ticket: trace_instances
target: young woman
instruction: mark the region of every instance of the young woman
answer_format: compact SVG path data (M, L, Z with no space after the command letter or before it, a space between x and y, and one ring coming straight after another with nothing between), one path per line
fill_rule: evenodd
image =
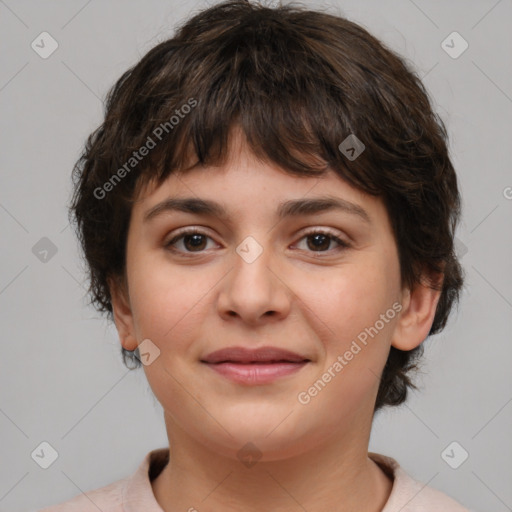
M142 366L153 391L163 408L170 447L150 451L135 474L44 511L166 511L357 511L373 512L466 511L464 507L445 494L412 479L391 456L367 452L373 417L381 407L403 404L424 339L443 329L464 281L454 250L454 232L461 209L456 174L448 156L446 127L433 111L424 86L403 60L357 24L337 16L289 6L272 9L238 0L212 6L189 19L172 38L155 47L119 79L109 96L104 122L90 137L75 170L75 192L71 208L89 268L92 302L116 323L125 363Z

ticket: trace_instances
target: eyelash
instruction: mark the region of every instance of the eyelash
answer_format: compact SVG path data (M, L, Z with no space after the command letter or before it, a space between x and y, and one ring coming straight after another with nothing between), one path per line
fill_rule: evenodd
M172 252L181 254L181 255L185 254L189 257L195 254L200 254L205 251L196 251L198 252L190 251L184 252L171 247L178 241L187 236L196 234L211 238L209 235L195 228L190 228L180 232L169 241L164 244L165 248ZM301 240L315 234L320 234L328 237L339 245L337 251L346 249L350 247L350 244L341 239L331 231L326 229L314 229L304 233L300 239ZM326 251L305 251L316 254L329 253L333 250L328 250Z

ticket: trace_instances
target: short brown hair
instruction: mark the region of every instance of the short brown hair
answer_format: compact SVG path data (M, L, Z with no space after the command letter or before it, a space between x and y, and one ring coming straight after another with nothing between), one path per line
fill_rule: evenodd
M290 4L274 8L239 0L220 3L193 16L178 29L175 36L155 46L139 62L121 76L108 95L104 122L90 135L73 172L74 193L70 209L87 263L91 303L113 320L109 278L126 282L125 251L131 208L141 186L153 182L161 184L173 171L182 170L193 155L199 165L223 163L232 127L240 127L255 154L295 175L316 176L330 167L345 181L368 194L382 197L391 220L399 255L402 282L411 288L422 279L422 270L443 274L442 283L428 282L428 286L442 291L429 335L442 331L463 284L463 272L454 251L454 234L460 214L460 200L456 175L448 154L446 127L433 109L424 85L407 63L358 24L338 16ZM422 354L423 344L408 352L391 347L381 380L374 410L406 401L408 387L416 388L408 376ZM358 158L351 160L338 148L341 142L352 133L366 146ZM138 357L122 348L123 363L140 366ZM134 154L151 141L157 146L133 162Z

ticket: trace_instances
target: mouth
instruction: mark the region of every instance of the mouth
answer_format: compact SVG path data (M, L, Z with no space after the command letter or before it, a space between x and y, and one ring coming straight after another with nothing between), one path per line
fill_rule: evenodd
M263 347L256 349L249 349L242 347L231 347L213 352L206 356L201 362L212 364L230 363L239 364L263 364L286 363L301 363L311 361L305 356L286 350L275 347Z
M233 347L213 352L200 361L225 378L240 384L251 385L258 385L267 384L277 379L294 374L312 361L308 358L296 353L274 347L263 347L259 349L246 349L242 347Z

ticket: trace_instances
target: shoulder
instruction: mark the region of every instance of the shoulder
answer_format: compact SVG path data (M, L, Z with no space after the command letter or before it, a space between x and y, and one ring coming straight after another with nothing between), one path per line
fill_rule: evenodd
M39 510L38 512L99 512L129 512L141 510L148 512L162 512L155 499L152 489L151 480L158 474L168 461L169 449L154 449L146 455L136 471L132 475L100 488L82 493L69 500Z
M382 512L430 512L433 510L442 510L446 512L470 512L469 510L446 494L436 489L414 479L409 475L405 471L394 458L371 452L367 455L382 468L393 480L393 485L391 493L387 502Z
M128 479L122 479L103 487L80 494L71 499L61 503L41 509L39 512L98 512L98 510L105 512L122 512L122 497L124 485Z

